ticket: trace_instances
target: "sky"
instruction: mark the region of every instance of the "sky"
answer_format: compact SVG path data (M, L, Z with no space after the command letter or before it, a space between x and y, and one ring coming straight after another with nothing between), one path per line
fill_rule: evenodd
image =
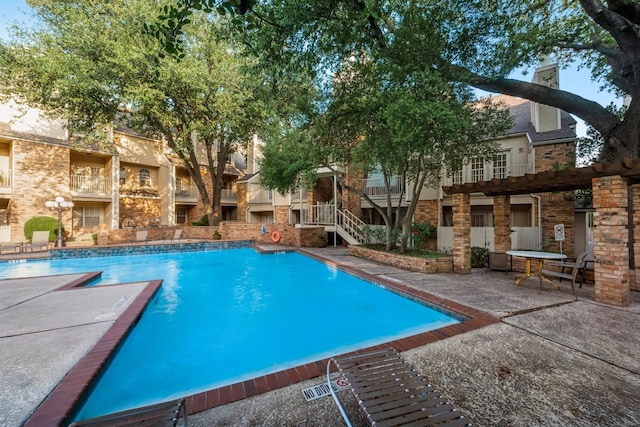
M622 105L622 100L614 97L612 93L604 92L599 90L599 83L591 82L589 70L585 69L578 71L575 65L568 69L560 71L560 88L566 91L578 94L587 99L597 102L602 105L606 106L612 103L618 106ZM29 11L29 7L24 0L3 0L0 12L0 38L6 39L8 35L8 28L16 21L22 23L29 22L29 17L24 13ZM580 119L577 119L578 123L576 129L578 136L585 136L587 127ZM530 81L533 75L530 71L525 77L518 72L511 75L512 78Z

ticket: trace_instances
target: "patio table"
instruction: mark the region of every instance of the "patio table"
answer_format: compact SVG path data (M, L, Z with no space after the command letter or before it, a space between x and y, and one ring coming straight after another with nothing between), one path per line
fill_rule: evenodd
M523 281L533 276L539 277L541 281L544 281L559 289L559 285L547 278L542 274L543 265L545 260L563 260L567 258L567 255L558 253L537 251L526 251L510 250L505 253L514 256L525 258L525 273L514 276L515 284L518 285ZM531 261L536 259L537 265L537 271L533 273L531 271Z

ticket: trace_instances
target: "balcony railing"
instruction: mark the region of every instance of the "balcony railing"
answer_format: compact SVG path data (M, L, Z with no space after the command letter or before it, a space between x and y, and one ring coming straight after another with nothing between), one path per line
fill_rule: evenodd
M490 164L486 164L483 168L465 168L461 171L454 172L451 177L445 177L443 181L443 185L448 186L458 184L472 183L482 181L486 181L494 179L502 179L511 176L523 176L528 173L533 173L533 165L529 164L513 165L508 166L494 167Z
M364 193L373 198L378 197L383 197L387 195L388 191L383 178L371 178L367 179L363 179L363 189ZM395 176L391 177L389 191L392 196L400 195L403 189L403 184L401 176Z
M95 176L73 175L71 177L71 190L80 193L86 193L111 194L111 181L101 177Z
M335 204L319 204L315 205L308 206L302 209L302 224L327 225L331 225L335 224Z
M13 170L11 169L0 169L0 187L6 187L11 188L13 183Z
M250 203L272 203L273 201L273 191L271 190L257 190L252 193L251 192Z
M237 193L235 190L227 189L222 189L221 192L221 199L224 201L233 202L237 201Z
M197 199L198 197L198 190L196 186L182 186L181 188L176 190L175 193L175 198L184 200L185 199Z

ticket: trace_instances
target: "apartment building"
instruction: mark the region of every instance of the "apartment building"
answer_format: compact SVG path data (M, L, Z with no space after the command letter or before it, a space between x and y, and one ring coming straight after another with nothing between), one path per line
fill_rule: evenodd
M438 188L422 188L413 222L429 222L439 227L439 247L444 250L453 246L453 199L442 191L442 186L500 179L552 170L562 170L575 165L576 121L571 115L556 108L509 96L496 96L496 100L508 107L513 120L513 127L496 141L500 147L499 151L492 159L474 158L460 170L446 174ZM342 228L356 228L362 224L379 225L383 223L378 213L368 201L340 188L330 171L319 170L315 188L283 196L260 187L259 173L253 173L239 182L246 187L239 200L242 212L238 220L250 223L283 222L304 225L324 225L327 232L339 235L350 243L357 243L358 239ZM560 243L555 240L554 225L563 223L565 232L563 252L581 251L592 238L592 214L588 210L576 213L572 192L558 192L510 196L510 214L512 230L512 247L522 249L540 249L558 250ZM401 190L407 185L400 177L392 177L391 188L385 187L381 174L371 173L367 177L348 176L348 168L338 170L342 176L364 192L379 206L386 207L388 190L396 201L398 195L405 193L405 198L399 202L401 210L408 206L411 196ZM493 198L476 192L471 198L472 245L493 248L493 220L494 214ZM558 87L558 65L544 65L534 72L534 82Z
M116 127L108 131L100 141L89 143L81 137L69 134L64 121L50 118L37 109L25 107L12 101L0 105L0 241L19 241L24 239L23 224L33 216L58 215L45 207L45 202L59 195L74 203L73 209L63 212L63 225L73 239L88 239L103 223L107 228L146 227L179 225L199 220L206 212L200 201L197 189L182 162L160 140L141 137L125 127ZM245 157L238 154L228 159L222 196L223 219L235 220L237 207L235 185L236 180L245 174Z

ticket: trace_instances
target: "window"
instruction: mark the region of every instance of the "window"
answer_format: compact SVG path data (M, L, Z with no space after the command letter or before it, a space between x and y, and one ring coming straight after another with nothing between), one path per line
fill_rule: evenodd
M458 170L458 171L453 172L452 176L453 184L456 185L463 184L463 172L462 170Z
M497 154L494 159L493 164L493 177L498 179L502 179L507 177L508 173L507 164L507 152L503 152Z
M150 173L148 169L140 169L138 174L139 176L139 186L142 187L151 187L151 177Z
M188 220L187 209L178 207L177 209L176 207L176 224L185 224Z
M485 227L485 215L483 214L471 214L471 227Z
M119 170L119 177L120 185L124 185L126 182L126 170L124 166L121 166Z
M471 169L471 182L477 182L485 180L484 175L484 160L481 158L473 158L470 163Z
M100 207L82 206L77 206L73 208L73 228L92 227L97 227L100 223Z

